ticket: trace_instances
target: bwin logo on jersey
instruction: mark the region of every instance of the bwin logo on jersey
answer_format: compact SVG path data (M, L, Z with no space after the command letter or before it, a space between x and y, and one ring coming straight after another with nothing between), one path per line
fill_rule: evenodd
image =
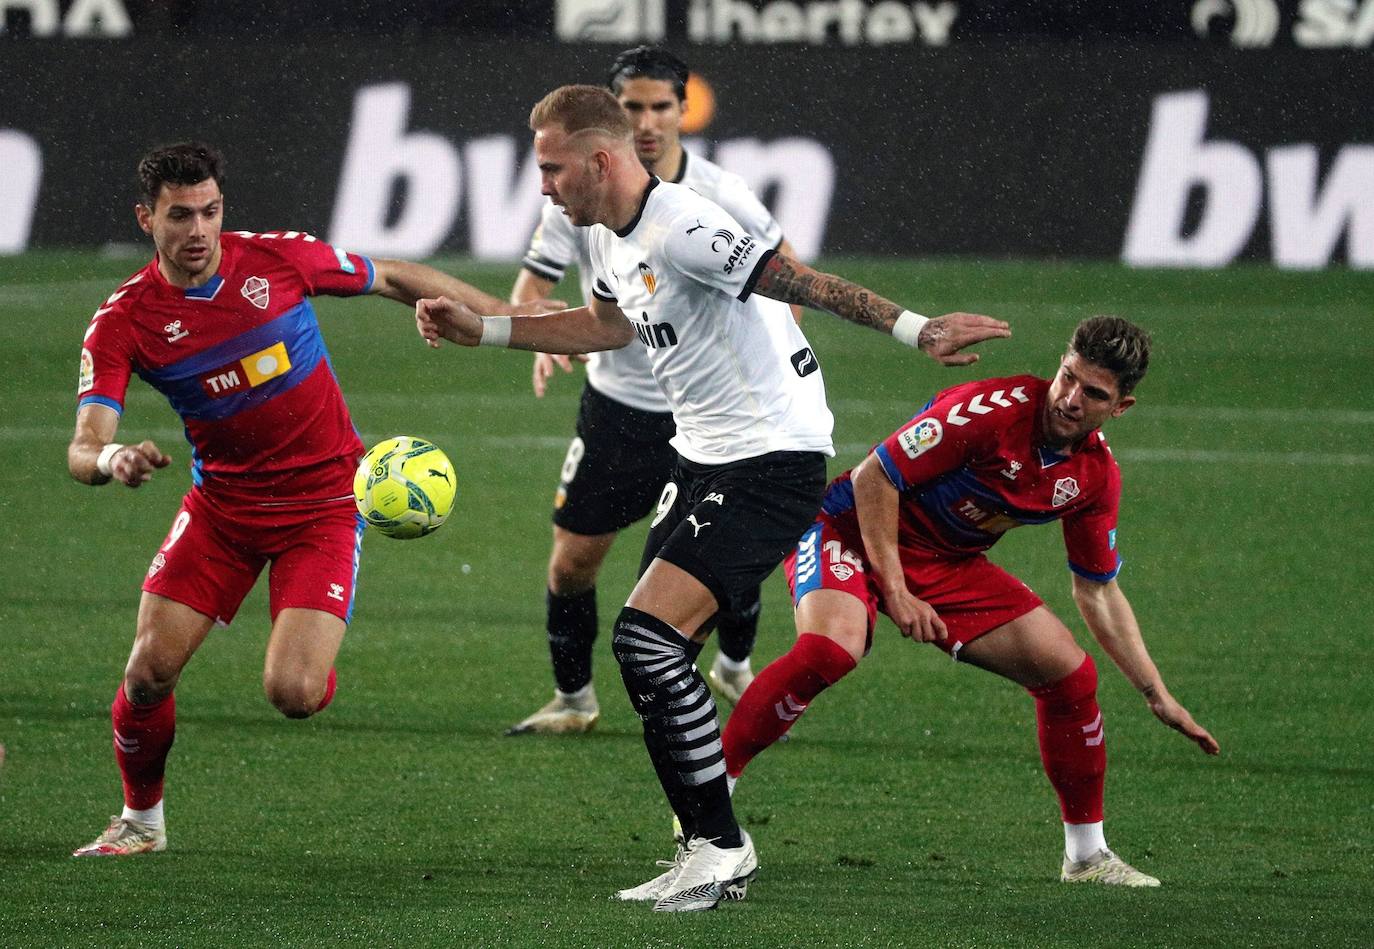
M735 242L736 238L732 232L723 228L714 232L710 246L713 252L720 252L729 247Z
M678 341L675 331L671 323L659 323L647 324L635 323L634 327L637 335L645 347L652 349L665 348L678 345Z
M752 237L745 235L733 249L729 258L723 268L723 273L730 274L737 265L741 264L752 255L757 246Z

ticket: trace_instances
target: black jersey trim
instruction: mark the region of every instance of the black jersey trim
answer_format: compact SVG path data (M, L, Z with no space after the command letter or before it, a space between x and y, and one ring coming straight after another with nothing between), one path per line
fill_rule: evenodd
M543 279L551 280L556 283L562 280L566 269L566 265L559 265L545 259L532 256L523 257L521 262L524 269Z
M682 158L677 175L671 181L671 183L679 184L684 180L687 168L689 154L684 148L682 151Z
M737 297L741 301L745 301L752 294L765 266L778 252L773 249L768 249L761 256Z
M618 302L618 300L612 293L609 287L606 286L602 280L598 278L595 282L592 291L594 297L606 302Z
M641 219L650 194L661 182L659 178L650 175L650 179L645 189L640 204L633 218L623 229L618 229L613 232L620 238L626 238L631 234Z

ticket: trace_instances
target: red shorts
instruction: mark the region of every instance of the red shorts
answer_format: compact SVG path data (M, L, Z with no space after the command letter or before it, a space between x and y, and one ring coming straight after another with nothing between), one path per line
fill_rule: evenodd
M154 557L142 589L186 605L228 626L265 565L271 563L269 601L272 621L285 607L317 609L350 621L364 524L350 499L318 503L306 508L261 506L225 506L207 497L198 487L187 494L162 547Z
M946 626L949 638L934 643L951 653L972 640L1043 605L1043 601L1021 581L979 554L955 558L942 554L903 548L900 552L907 586L911 593L932 606ZM853 595L867 606L870 642L881 600L879 589L869 570L859 529L822 513L783 563L795 603L815 589L836 590Z

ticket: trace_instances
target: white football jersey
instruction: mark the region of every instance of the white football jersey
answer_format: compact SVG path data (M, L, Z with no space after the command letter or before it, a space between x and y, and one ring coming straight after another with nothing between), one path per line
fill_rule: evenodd
M722 207L757 241L775 249L782 241L781 227L741 177L684 150L677 182L691 188ZM584 302L590 300L592 281L586 276L589 272L587 228L576 227L558 207L549 202L543 208L541 219L522 262L524 267L540 277L557 282L562 280L569 265L577 264ZM632 407L647 411L668 412L670 406L652 376L647 355L641 347L633 344L620 350L590 354L587 366L588 381L600 392Z
M699 464L722 464L780 450L834 453L831 438L833 425L817 360L786 304L751 293L760 270L773 251L754 238L726 211L688 187L650 179L638 215L619 232L597 224L587 229L594 296L616 303L635 328L639 346L648 356L652 372L671 407L678 431L671 442L680 455Z

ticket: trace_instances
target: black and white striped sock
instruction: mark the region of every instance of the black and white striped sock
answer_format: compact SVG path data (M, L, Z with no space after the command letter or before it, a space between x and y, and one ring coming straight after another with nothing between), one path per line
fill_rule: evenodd
M719 847L736 847L742 844L725 779L724 757L715 705L708 686L691 659L696 650L674 627L643 611L625 607L615 623L613 647L631 703L643 721L646 746L668 800L689 835L716 839Z

